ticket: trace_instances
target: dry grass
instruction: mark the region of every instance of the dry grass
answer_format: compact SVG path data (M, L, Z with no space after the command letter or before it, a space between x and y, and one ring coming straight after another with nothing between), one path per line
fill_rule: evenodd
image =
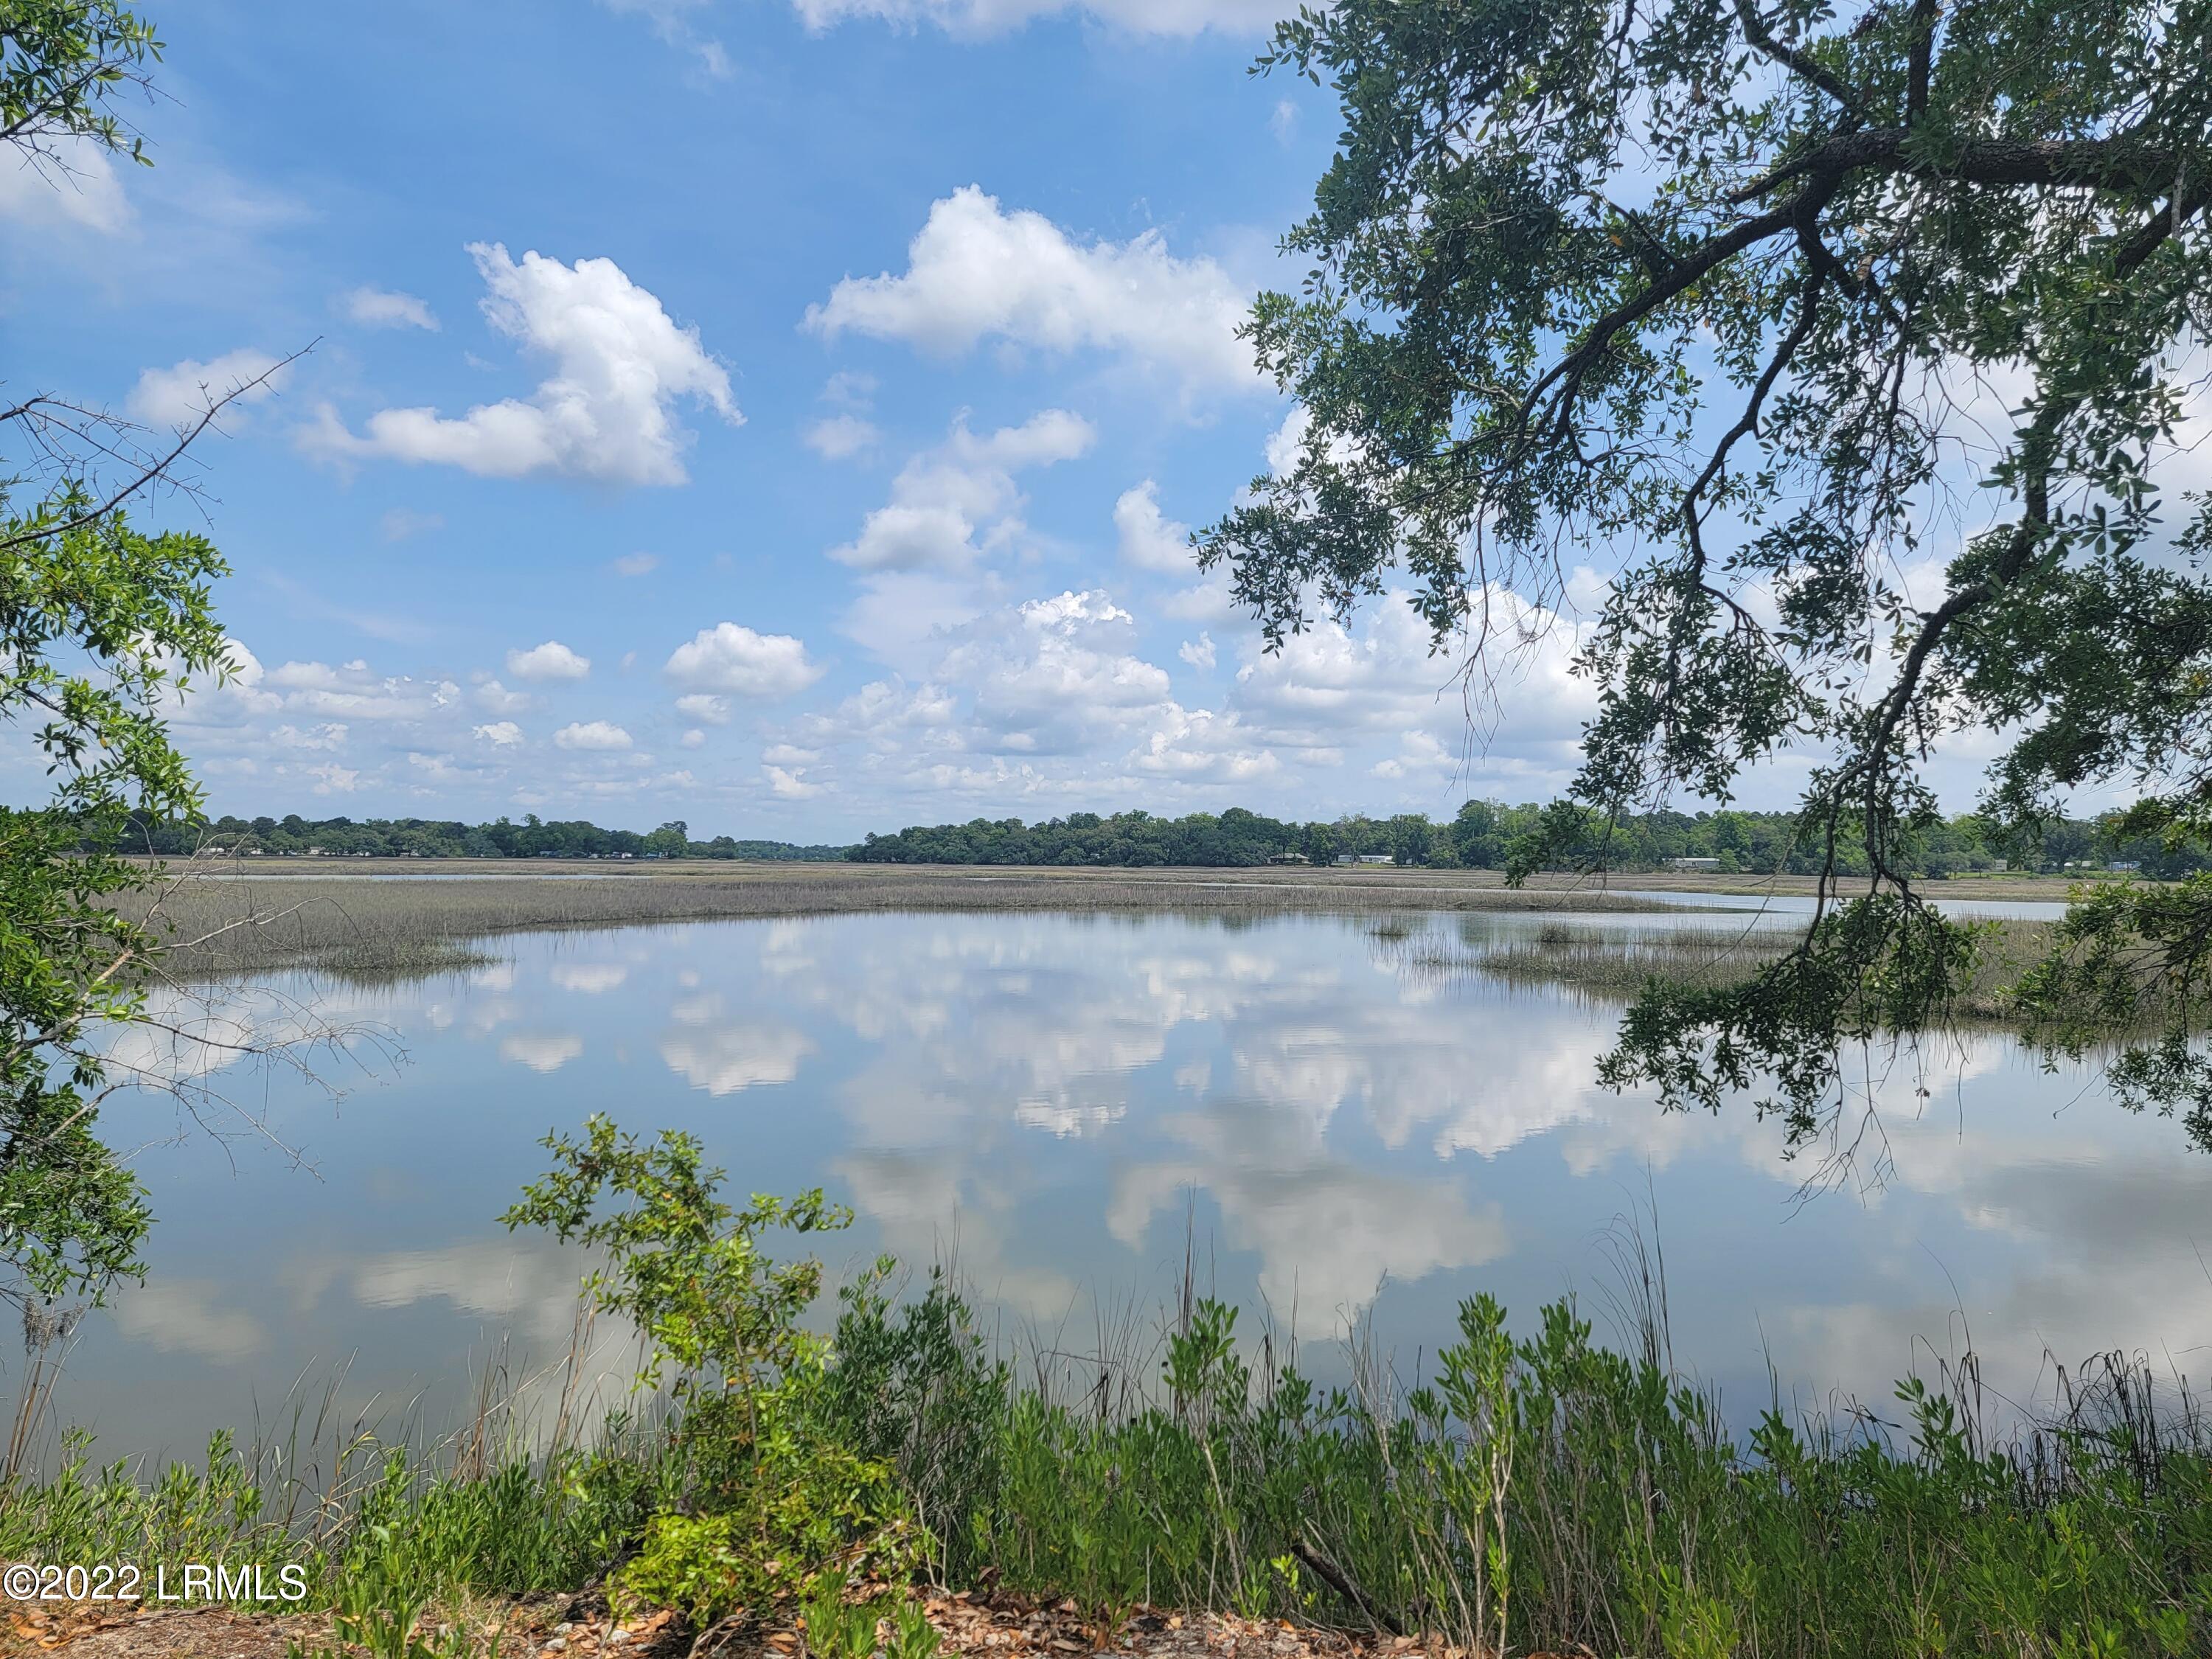
M174 945L171 969L201 977L297 964L363 976L433 973L485 959L473 942L508 933L733 919L883 912L1021 911L1211 914L1231 917L1381 911L1651 912L1670 908L1656 902L1586 891L1508 890L1486 872L1291 868L1252 870L1117 870L776 864L704 864L635 866L360 860L322 869L210 866L172 872L157 905ZM143 915L149 901L142 895L131 908Z
M1599 1001L1619 1002L1634 996L1650 981L1718 986L1744 980L1782 957L1801 941L1802 933L1764 924L1755 928L1636 930L1603 933L1563 926L1546 926L1534 941L1480 953L1431 952L1417 964L1437 972L1476 972L1510 981L1563 985ZM2051 923L2014 919L1981 921L1987 932L1973 980L1949 1009L1954 1018L2003 1020L2012 1017L2004 992L2026 966L2046 955L2055 940Z

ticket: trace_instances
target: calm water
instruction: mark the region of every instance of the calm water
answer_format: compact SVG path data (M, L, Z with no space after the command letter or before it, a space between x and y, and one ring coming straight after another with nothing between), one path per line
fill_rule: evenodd
M887 1249L917 1262L951 1253L1005 1329L1089 1346L1101 1308L1154 1307L1170 1293L1191 1238L1213 1288L1297 1332L1310 1370L1330 1372L1344 1322L1363 1316L1407 1366L1448 1334L1457 1298L1488 1288L1530 1324L1540 1302L1574 1290L1604 1324L1610 1226L1640 1210L1666 1250L1675 1352L1748 1419L1768 1398L1767 1365L1808 1406L1842 1390L1886 1403L1890 1378L1973 1343L1994 1382L2024 1395L2045 1364L2123 1346L2193 1374L2212 1370L2212 1160L2186 1151L2174 1125L2118 1111L2079 1074L2047 1075L2001 1037L1979 1037L1874 1079L1888 1175L1800 1197L1811 1164L1783 1160L1777 1131L1747 1109L1683 1118L1591 1084L1613 1016L1564 994L1424 968L1422 945L1477 951L1541 924L1534 917L1124 919L995 914L717 923L502 940L500 966L372 993L295 975L264 981L254 994L386 1029L407 1054L398 1067L321 1061L342 1100L284 1072L216 1071L208 1079L312 1163L307 1170L244 1125L223 1145L192 1130L138 1156L159 1218L149 1284L85 1321L59 1397L63 1416L96 1427L104 1452L191 1449L211 1425L270 1419L295 1377L336 1372L348 1408L448 1419L498 1334L549 1359L568 1345L578 1261L493 1219L544 1160L535 1139L605 1109L635 1127L693 1129L746 1190L826 1186L860 1218L828 1251L841 1273ZM109 1110L114 1136L155 1140L180 1127L176 1106L150 1095ZM1679 915L1613 924L1741 927L1741 917Z

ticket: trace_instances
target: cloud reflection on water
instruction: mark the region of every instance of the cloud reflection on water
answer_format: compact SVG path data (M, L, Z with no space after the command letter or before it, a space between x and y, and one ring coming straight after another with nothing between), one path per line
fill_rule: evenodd
M368 998L414 1052L414 1065L341 1119L292 1106L332 1180L327 1200L300 1202L273 1166L179 1182L155 1164L155 1280L174 1297L118 1304L107 1359L120 1382L133 1348L192 1354L240 1372L374 1340L378 1364L442 1376L493 1327L514 1328L540 1346L565 1340L578 1264L568 1254L501 1235L492 1219L543 1163L532 1140L604 1109L638 1130L674 1125L697 1133L742 1192L824 1184L862 1223L824 1250L837 1270L888 1249L917 1267L949 1253L985 1295L1024 1320L1064 1321L1084 1297L1163 1295L1193 1218L1218 1290L1319 1338L1364 1309L1431 1351L1458 1296L1494 1288L1526 1319L1537 1302L1594 1279L1596 1235L1649 1191L1672 1263L1678 1355L1759 1399L1769 1359L1790 1385L1841 1386L1877 1401L1917 1352L1948 1351L1961 1307L1992 1375L2027 1387L2049 1345L2073 1363L2096 1347L2128 1343L2200 1370L2212 1296L2191 1245L2212 1197L2212 1163L2185 1155L2173 1126L2118 1114L2074 1073L2046 1077L1995 1034L1870 1074L1887 1178L1793 1201L1818 1159L1785 1160L1778 1128L1746 1108L1684 1117L1594 1086L1612 1014L1557 992L1414 971L1356 918L1146 919L985 914L718 924L506 941L509 961ZM205 1291L234 1268L246 1199L300 1206L261 1237L323 1230L286 1262L289 1322ZM1413 923L1474 949L1540 920L1487 916Z

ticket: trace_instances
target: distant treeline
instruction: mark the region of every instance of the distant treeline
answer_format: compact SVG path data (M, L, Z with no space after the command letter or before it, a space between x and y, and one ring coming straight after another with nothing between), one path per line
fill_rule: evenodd
M211 851L252 856L798 860L965 865L1249 866L1282 860L1327 864L1351 859L1431 867L1502 868L1516 838L1534 833L1545 807L1474 800L1442 823L1418 813L1297 823L1237 809L1166 818L1137 810L1109 816L1080 812L1032 824L1013 818L909 828L851 846L717 837L696 841L681 820L645 832L605 829L583 820L544 822L536 815L478 824L421 819L222 817L197 823L139 823L134 842L164 856ZM1602 859L1613 870L1658 870L1686 858L1722 873L1814 872L1821 855L1790 813L1723 811L1644 814L1587 833L1570 863ZM2052 820L2036 841L2007 840L1979 817L1961 814L1931 828L1914 850L1912 873L1937 877L2013 868L2045 872L2117 865L2171 878L2212 866L2202 849L2168 850L2152 842L2120 838L2110 819ZM1846 842L1838 857L1847 873L1863 867L1858 850Z
M1030 825L1016 818L911 828L887 836L871 835L848 855L855 860L893 863L1237 866L1299 860L1320 865L1351 859L1432 867L1502 868L1515 839L1534 833L1545 808L1472 800L1444 823L1418 814L1305 823L1280 821L1240 809L1169 818L1134 811L1106 817L1082 812ZM1682 859L1711 860L1717 873L1815 872L1823 852L1801 836L1795 814L1725 810L1695 813L1661 811L1587 830L1574 863L1601 854L1610 868L1657 870ZM2179 876L2212 864L2200 851L2167 852L2154 842L2117 840L2107 820L2054 820L2036 842L2008 841L1973 814L1940 823L1920 839L1910 873L1939 876L2011 868L2045 871L2132 865L2150 876ZM1838 854L1844 871L1864 870L1863 854L1847 844Z
M310 821L297 815L247 819L228 816L200 823L142 823L135 827L132 842L160 855L179 856L215 850L241 855L477 858L680 858L769 860L838 860L848 855L843 845L801 846L780 842L721 837L693 841L684 821L670 821L648 832L604 829L584 820L545 822L531 813L519 824L505 817L481 824L410 818L355 820L343 817Z

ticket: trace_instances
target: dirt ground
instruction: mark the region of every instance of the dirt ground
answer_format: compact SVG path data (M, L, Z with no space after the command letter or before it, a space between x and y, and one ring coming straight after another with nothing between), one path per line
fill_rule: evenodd
M1182 1614L1139 1607L1118 1630L1102 1633L1069 1601L1053 1605L1011 1595L975 1597L964 1592L924 1601L948 1659L1071 1659L1071 1656L1107 1654L1148 1659L1468 1659L1460 1649L1419 1638L1328 1632L1218 1613ZM253 1617L219 1609L161 1610L116 1617L72 1610L15 1615L0 1637L0 1652L12 1656L64 1653L72 1659L286 1659L292 1643L311 1652L332 1639L327 1616ZM803 1637L795 1628L744 1628L696 1634L663 1613L618 1626L598 1597L552 1596L507 1604L471 1620L485 1639L496 1629L501 1659L806 1659ZM1595 1659L1585 1651L1571 1655L1532 1655L1528 1659Z

